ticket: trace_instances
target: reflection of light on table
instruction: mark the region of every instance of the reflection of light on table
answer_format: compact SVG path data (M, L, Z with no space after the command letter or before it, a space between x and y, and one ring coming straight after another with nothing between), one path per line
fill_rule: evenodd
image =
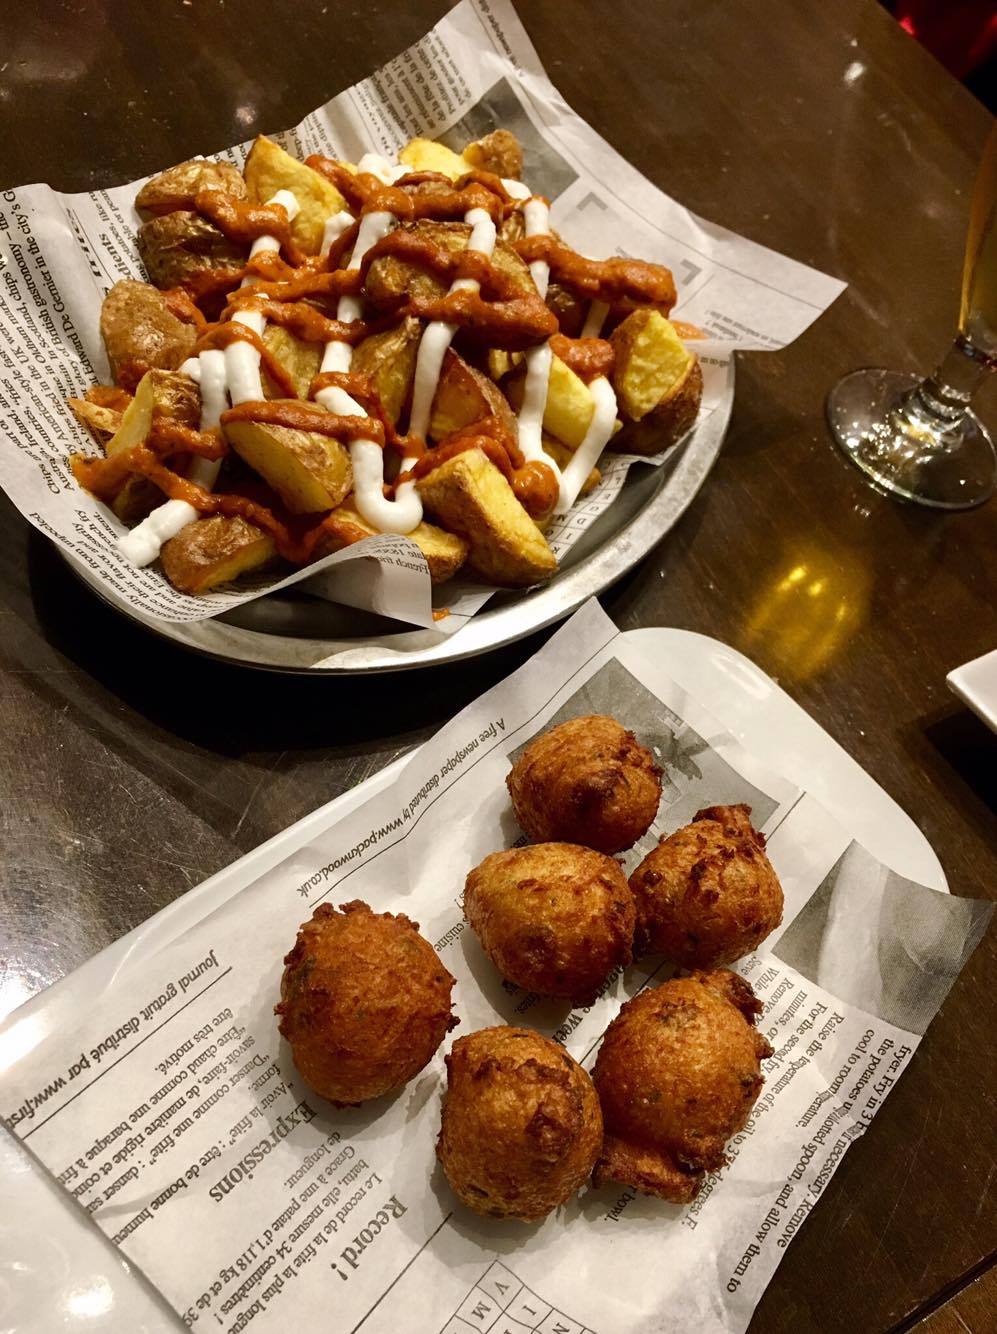
M864 622L869 606L870 572L851 553L807 546L796 550L774 573L762 579L759 595L745 618L743 647L782 676L804 680L822 671L841 651Z
M114 1304L114 1294L108 1281L102 1277L96 1277L89 1284L71 1289L65 1300L65 1307L68 1315L77 1319L93 1318L106 1314Z

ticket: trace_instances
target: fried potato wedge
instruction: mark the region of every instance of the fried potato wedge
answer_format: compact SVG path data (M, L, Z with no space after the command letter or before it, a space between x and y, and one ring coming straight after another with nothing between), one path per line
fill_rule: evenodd
M497 383L501 382L505 376L511 374L523 361L523 352L511 352L504 349L494 348L489 348L486 353L486 364L489 376Z
M340 442L320 433L247 420L227 422L223 428L225 437L239 456L266 481L292 513L315 513L327 511L339 505L353 487L352 468L348 451ZM317 405L307 405L320 415L324 410ZM304 406L294 400L296 408Z
M119 430L123 414L121 411L82 399L70 398L65 401L76 418L95 438L102 445Z
M647 457L657 454L679 441L696 422L703 393L702 371L699 359L694 357L683 376L649 413L639 421L628 422L611 440L608 447L616 452L631 453Z
M350 369L365 375L378 395L382 406L392 424L396 424L409 398L414 379L417 356L422 333L421 321L414 316L408 316L393 329L365 338L354 350Z
M558 283L551 283L546 294L546 303L558 320L560 332L568 337L577 337L581 335L590 304L567 288Z
M612 378L620 407L625 415L633 420L640 420L655 408L685 375L694 356L685 346L668 320L657 310L645 308L629 315L613 332L610 339L615 355L615 367Z
M517 499L507 479L480 449L471 449L457 454L421 479L417 486L426 509L448 531L463 536L469 544L468 564L482 579L500 586L525 587L546 580L557 570L557 562L544 536Z
M447 176L452 180L456 180L472 169L472 164L464 157L455 153L444 144L423 138L414 138L398 153L399 161L413 172L433 171Z
M543 423L544 430L573 451L580 445L586 434L594 411L593 399L589 388L574 371L555 355L552 359ZM521 367L504 381L502 387L513 407L518 411L522 404L525 368ZM614 432L620 432L620 422L616 421Z
M165 494L149 479L139 474L130 474L111 503L111 508L120 521L130 527L135 526L166 500Z
M297 397L307 399L311 383L318 372L322 357L322 348L319 343L304 341L282 326L271 323L264 329L263 340L268 350L291 377ZM268 399L282 397L282 392L266 373L264 367L262 376L265 394Z
M594 409L594 402L590 391L584 381L559 358L555 356L552 360L543 424L545 430L573 449L577 448L584 438L590 424Z
M120 426L105 447L109 456L143 443L149 435L155 420L161 417L170 419L184 426L197 427L200 416L200 393L193 381L177 372L153 368L143 376L138 385L131 403L122 415Z
M525 224L522 211L518 210L509 215L500 222L497 234L500 239L510 244L522 239L525 235Z
M317 254L321 248L325 223L328 218L345 208L345 201L334 185L302 162L298 161L273 141L258 135L246 161L244 173L250 199L257 203L265 203L280 189L290 190L298 200L299 212L291 224L291 235L296 244L308 254Z
M228 269L235 270L243 267L246 250L230 242L218 228L195 212L179 210L150 218L140 226L137 235L138 250L152 282L161 289L182 286L197 273L208 270Z
M498 129L469 144L463 150L462 159L476 169L485 170L504 178L521 179L523 167L523 149L517 137L508 129Z
M616 358L613 382L621 409L630 420L612 443L613 449L645 455L656 454L674 443L689 429L697 416L702 395L702 376L698 358L682 342L669 321L656 309L641 309L631 314L616 328L610 338Z
M432 407L429 428L429 438L438 442L466 426L490 416L497 416L515 440L517 429L516 420L509 403L496 384L485 375L470 365L450 348L446 354Z
M151 368L174 369L192 354L196 338L195 328L174 315L162 293L150 284L134 280L124 280L116 283L107 294L101 307L100 330L115 382L132 390L143 374Z
M374 260L367 274L364 291L367 298L376 308L389 310L394 309L409 297L436 298L445 295L448 285L414 263L392 255L383 255ZM453 253L465 250L471 227L466 223L420 220L415 222L403 224L403 230L426 237ZM527 265L507 243L498 241L492 256L496 268L513 282L518 290L528 293L536 290Z
M543 423L543 429L574 451L582 441L588 429L594 410L592 395L584 381L557 356L552 356ZM521 367L503 383L503 388L516 411L522 406L526 367Z
M274 558L276 550L271 537L261 529L239 516L228 516L219 514L201 518L189 524L163 545L160 555L163 569L172 585L180 591L189 594L202 594L249 571L259 569Z
M247 196L246 184L237 168L226 162L192 159L173 166L153 177L141 188L135 200L136 208L155 214L163 214L177 210L190 210L194 208L196 195L201 189L218 189L233 197L243 199Z
M116 385L107 385L98 383L85 390L84 401L122 413L132 402L133 392Z
M464 563L468 552L468 544L463 538L423 521L408 536L425 556L433 585L451 579ZM325 556L378 533L357 511L351 500L346 500L324 521L323 538L317 555Z
M553 437L545 433L542 436L542 446L545 453L563 470L570 461L573 452ZM579 493L579 498L588 495L600 481L602 475L598 467L594 467L585 481Z

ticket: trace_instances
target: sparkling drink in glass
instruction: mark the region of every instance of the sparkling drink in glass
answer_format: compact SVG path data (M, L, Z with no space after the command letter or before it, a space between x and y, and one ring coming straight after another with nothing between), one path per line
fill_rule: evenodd
M997 456L991 436L970 408L972 397L988 371L997 365L997 129L990 134L974 190L964 265L959 331L950 351L933 375L924 380L911 373L872 368L857 370L842 378L827 397L827 415L834 439L847 456L883 489L914 502L942 509L967 509L988 500L997 485Z

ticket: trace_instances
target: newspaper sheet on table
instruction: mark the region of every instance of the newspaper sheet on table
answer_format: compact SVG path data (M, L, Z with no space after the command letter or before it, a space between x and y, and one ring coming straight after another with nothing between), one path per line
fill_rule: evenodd
M390 1331L611 1334L658 1330L742 1330L786 1247L819 1199L849 1144L865 1132L985 927L990 907L904 881L852 841L811 797L761 766L656 664L644 659L591 602L533 659L453 720L409 761L394 783L83 1006L74 1030L54 1032L6 1070L0 1083L0 1109L7 1124L193 1328L265 1331L312 1326L348 1334ZM282 956L317 903L357 899L414 917L456 978L457 1035L497 1023L527 1024L554 1038L590 1069L602 1033L627 997L669 976L659 957L616 971L593 1006L576 1010L503 984L462 919L463 876L482 856L519 838L503 782L511 759L534 734L560 719L610 709L652 747L666 770L663 798L653 829L625 859L628 870L658 836L688 821L704 804L748 802L787 894L784 927L739 966L766 1005L760 1024L775 1049L755 1111L730 1146L730 1161L686 1208L646 1199L621 1186L585 1192L538 1226L481 1219L457 1204L433 1158L443 1082L443 1052L399 1095L339 1111L305 1089L274 1026ZM0 1039L0 1067L21 1042L15 1015Z
M507 0L463 0L427 36L353 88L345 91L276 138L297 157L317 151L354 161L371 149L393 156L413 135L436 136L458 147L500 125L512 129L525 145L525 180L553 199L553 223L575 246L592 255L633 254L670 265L680 292L679 316L705 329L703 422L724 394L732 348L777 348L795 339L835 298L844 284L700 220L649 183L566 105L545 74L515 11ZM269 592L308 580L309 592L451 634L488 600L492 590L464 582L437 590L435 604L451 614L435 623L426 561L410 541L389 537L369 540L277 582L271 578L193 598L173 589L156 567L136 571L115 549L123 527L111 511L80 490L68 470L67 455L95 447L64 403L110 375L98 332L99 303L116 280L144 276L135 244L137 182L91 193L62 195L46 185L30 185L0 194L0 482L24 516L84 564L113 596L147 617L173 622L202 620ZM548 534L559 558L617 497L632 460L608 454L603 482ZM219 153L241 167L248 144Z

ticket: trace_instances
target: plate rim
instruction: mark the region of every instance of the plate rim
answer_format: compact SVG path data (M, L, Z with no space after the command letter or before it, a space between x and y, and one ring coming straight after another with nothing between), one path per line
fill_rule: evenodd
M632 519L554 584L545 585L532 595L542 608L538 615L516 618L524 603L478 613L451 637L411 651L369 640L383 655L371 661L357 661L355 655L363 654L366 644L274 634L226 624L213 617L194 622L169 622L143 616L100 583L90 569L57 543L55 547L72 572L110 608L159 638L213 661L281 675L345 677L395 673L462 661L504 647L563 620L589 598L605 591L649 554L677 524L702 487L714 465L729 430L735 395L735 358L732 354L726 364L723 391L709 418L696 424L671 452L680 451L674 473ZM276 642L329 651L310 662L298 663L267 660L261 656L245 656L251 647ZM198 642L192 631L206 625L221 625L234 642L231 653L216 645ZM688 477L692 480L684 492L673 483ZM487 633L498 621L503 625L496 635ZM392 637L405 639L405 630ZM425 633L414 626L412 634Z

